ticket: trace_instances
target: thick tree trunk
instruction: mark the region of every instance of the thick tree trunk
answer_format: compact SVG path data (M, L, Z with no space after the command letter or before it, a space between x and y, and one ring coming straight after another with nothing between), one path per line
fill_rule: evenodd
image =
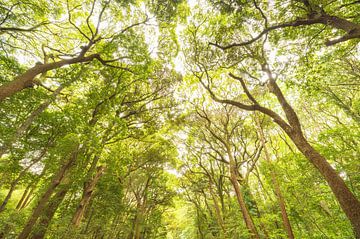
M329 164L325 158L312 147L301 133L290 133L289 135L297 147L305 156L319 171L324 177L327 182L335 195L341 207L350 221L352 225L357 238L360 238L360 203L349 189L342 178L338 174L333 167Z
M279 87L276 83L271 74L270 70L264 69L269 75L269 81L268 85L270 90L277 98L285 114L289 124L278 121L277 122L294 143L299 150L318 170L325 179L333 192L345 214L349 218L357 238L360 238L360 203L346 185L344 181L322 155L312 147L304 136L301 127L298 117L296 113L286 100Z
M354 230L356 237L360 239L360 202L348 188L344 181L321 154L312 147L303 135L300 122L296 113L287 101L272 75L266 64L262 64L262 70L267 73L269 78L268 83L269 91L275 95L283 110L286 116L287 122L279 115L270 109L260 106L259 104L250 93L245 84L243 79L230 74L230 76L240 81L245 92L248 97L253 103L253 105L246 105L237 101L217 98L210 88L207 88L214 100L221 103L231 104L241 109L249 111L259 111L273 119L287 134L299 150L318 170L325 179L338 201L342 209L350 221Z
M72 219L72 224L76 227L80 226L81 221L89 203L92 198L95 187L103 173L105 169L105 168L101 166L97 168L97 171L95 175L91 180L91 181L86 183L81 201L80 202Z
M360 238L360 202L349 189L343 180L322 155L312 147L303 135L300 123L296 113L286 100L280 89L271 75L271 73L265 66L263 66L263 70L268 73L269 77L268 88L277 98L287 118L288 122L285 121L280 115L268 108L260 106L250 93L244 84L242 79L235 77L241 81L245 92L250 100L253 102L253 105L246 105L238 101L225 99L220 99L212 92L210 88L206 88L209 92L212 98L218 102L233 105L241 109L249 111L259 111L273 119L287 134L299 150L318 170L325 179L333 192L341 207L351 223L357 238Z
M270 166L270 169L271 179L280 209L282 218L283 225L289 239L294 239L294 235L292 229L290 221L287 214L285 202L281 192L281 190L274 170L266 144L266 142L263 130L258 119L258 115L255 115L255 121L258 129L258 133L264 150L265 155L265 159Z
M96 58L100 60L100 56L97 54L93 54L86 57L81 54L80 56L75 58L63 60L56 62L49 63L43 64L38 64L28 70L22 74L18 76L12 81L0 86L0 102L6 98L11 96L20 91L26 88L31 87L35 84L34 80L37 75L41 74L54 69L60 68L64 66L78 63L89 62Z
M269 74L269 81L268 85L270 90L277 98L282 108L286 115L289 125L282 120L277 122L294 143L299 150L318 170L325 179L333 192L345 214L349 218L357 238L360 238L360 202L348 188L344 181L322 155L312 147L304 136L301 127L298 117L296 113L286 100L279 87L276 83L271 74L270 70L263 68Z
M56 188L62 181L65 175L75 162L77 158L78 150L77 148L71 155L69 160L61 167L52 180L48 188L42 196L39 201L37 205L34 209L31 216L30 217L27 222L22 231L18 237L18 239L26 239L29 235L38 218L41 216L46 205L46 204Z

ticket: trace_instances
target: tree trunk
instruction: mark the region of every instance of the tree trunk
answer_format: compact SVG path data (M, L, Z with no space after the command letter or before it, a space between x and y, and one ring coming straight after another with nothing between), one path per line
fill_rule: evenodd
M357 238L360 238L360 202L349 189L343 180L322 155L314 149L303 135L298 116L294 110L287 101L272 75L266 64L262 64L262 70L267 73L269 78L268 83L269 91L275 95L283 110L286 116L287 122L279 115L270 109L262 106L258 103L250 93L242 79L233 75L230 72L230 76L240 81L245 92L248 97L253 103L252 105L246 105L237 101L225 99L220 99L212 92L210 88L205 86L213 99L218 102L233 105L241 109L249 111L258 111L272 118L286 133L294 143L299 150L318 170L325 179L335 196L344 212L350 221Z
M220 209L218 200L214 192L210 180L209 185L209 187L210 193L212 197L214 204L215 210L217 221L224 234L226 234L226 230L224 224L223 218L221 213L221 209Z
M25 208L31 201L30 197L32 196L35 189L36 188L34 184L32 187L31 185L31 189L27 195L24 201L20 206L18 209L18 211L19 211Z
M0 213L5 210L5 208L9 200L10 199L15 188L19 182L28 170L34 165L41 160L46 153L48 149L45 147L39 156L33 160L29 166L23 169L15 180L11 183L9 191L4 200L0 206Z
M237 200L241 210L244 221L248 230L249 230L250 236L251 238L260 239L260 237L250 214L248 210L242 193L240 187L239 183L237 179L237 170L235 160L232 155L231 151L230 146L227 146L226 148L229 159L230 175L230 180L234 188L236 194Z
M56 211L61 203L65 197L69 189L69 182L67 182L67 184L62 187L51 199L44 209L42 215L39 220L38 227L38 228L34 234L29 237L32 239L43 239L51 221Z
M21 207L25 199L28 194L30 187L31 189L31 184L29 184L24 191L21 198L18 203L16 207L16 208L18 211Z
M12 195L13 191L14 191L16 186L22 177L25 173L27 171L23 170L15 180L11 183L10 188L5 198L0 206L0 213L5 210L5 208L8 202Z
M80 224L86 209L93 195L93 192L97 183L99 180L105 169L103 166L101 166L97 168L97 171L94 177L91 181L86 183L83 194L82 198L73 216L72 220L72 224L77 228Z
M40 217L46 205L46 204L56 188L62 181L65 175L75 162L77 158L78 150L77 148L71 155L69 160L61 167L52 180L48 188L42 196L39 201L37 205L34 209L31 216L30 217L27 222L22 231L18 237L18 239L26 239L29 235L38 218Z
M94 59L98 59L101 57L97 54L93 54L86 57L81 54L78 57L70 59L63 60L56 62L49 63L43 64L38 64L28 70L22 74L16 77L13 81L3 84L0 88L0 102L6 98L11 96L20 91L26 88L31 87L35 84L34 79L37 75L44 73L51 70L63 67L63 66L78 63L89 62Z
M264 71L268 73L269 79L268 86L270 91L276 96L284 112L289 123L288 125L283 119L274 119L287 134L291 139L299 150L318 170L325 179L333 192L345 214L349 218L357 238L360 238L360 203L346 185L344 181L321 154L312 147L304 136L301 127L297 114L284 97L281 90L272 76L270 70L264 67Z
M319 171L324 177L327 182L338 200L341 207L350 221L355 232L356 238L360 238L360 203L353 194L348 188L344 181L321 154L314 149L308 142L302 134L302 133L297 132L289 134L289 135L297 147L305 156Z
M134 222L134 228L133 239L140 239L141 237L141 232L143 220L144 214L144 209L143 211L144 206L139 203L138 202L137 209L137 210Z
M81 232L84 234L86 234L87 233L92 219L94 214L94 209L92 209L89 214L87 222L85 227L83 231Z
M270 165L270 169L271 179L280 209L282 218L283 225L289 239L294 239L294 235L292 230L291 223L290 223L286 209L286 205L283 197L281 191L272 163L270 157L266 144L265 136L257 115L255 115L255 121L258 129L258 133L264 150L266 162Z

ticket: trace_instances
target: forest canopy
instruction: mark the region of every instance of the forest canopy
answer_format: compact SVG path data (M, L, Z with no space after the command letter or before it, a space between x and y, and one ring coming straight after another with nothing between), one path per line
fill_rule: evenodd
M354 0L175 0L171 1L161 0L0 0L0 238L35 239L49 238L194 239L223 239L322 238L343 239L360 238L360 0Z

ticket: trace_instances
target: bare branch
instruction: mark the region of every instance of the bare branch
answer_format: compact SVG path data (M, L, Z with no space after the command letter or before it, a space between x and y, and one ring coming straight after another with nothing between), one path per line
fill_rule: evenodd
M90 12L87 18L86 17L86 22L89 29L92 35L92 40L95 36L95 35L93 31L91 25L90 27L90 23L89 21L91 16L92 16L94 9L96 1L97 0L93 0L93 1Z
M242 87L244 91L247 96L255 105L259 105L255 98L252 96L247 87L244 81L241 77L238 77L234 75L231 73L229 73L229 76L239 81L240 81Z
M21 3L16 3L14 4L8 9L4 7L1 7L7 10L7 12L5 16L1 22L0 23L1 26L9 17L12 12L12 9L16 6L20 4Z
M44 22L42 22L32 27L24 29L25 28L11 27L0 27L0 35L8 31L21 32L29 32L34 31L41 26L46 25L51 23L47 21Z

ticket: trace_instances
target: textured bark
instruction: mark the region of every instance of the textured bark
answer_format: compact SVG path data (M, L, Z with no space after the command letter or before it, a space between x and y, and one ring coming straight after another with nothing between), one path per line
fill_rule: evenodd
M318 170L323 176L327 182L337 199L341 207L349 219L351 223L356 236L356 238L360 238L360 203L358 200L349 189L342 178L338 174L335 170L320 153L315 150L308 142L302 134L298 133L292 133L289 135L297 147L309 160Z
M230 146L226 146L227 153L229 157L230 176L230 180L234 188L236 194L237 200L241 210L244 221L248 230L249 230L250 236L251 238L260 239L260 237L247 207L238 181L236 164L231 152Z
M214 192L210 181L209 187L210 193L212 197L215 209L215 213L216 215L217 221L222 230L225 235L226 233L226 228L225 228L222 214L217 197Z
M72 220L72 224L77 228L80 224L84 214L92 198L93 194L93 192L97 184L105 169L105 168L101 166L97 168L97 171L94 177L85 186L82 198L73 216Z
M275 95L283 110L286 116L287 122L279 115L270 109L262 106L257 102L249 92L246 86L242 85L246 94L253 104L251 105L246 105L238 101L218 98L210 88L201 81L200 81L210 94L213 99L218 102L233 105L241 109L249 111L258 111L272 118L286 133L294 143L299 150L318 170L327 182L339 203L342 209L350 221L352 225L355 234L357 238L360 238L360 202L349 189L342 178L338 174L334 168L328 163L324 156L323 156L312 147L304 136L301 127L297 114L287 101L272 75L265 63L263 66L263 71L267 73L269 78L268 83L269 91ZM230 76L237 79L243 83L243 80L230 74Z
M45 192L41 197L37 205L34 209L31 216L30 217L27 222L19 236L16 238L21 239L26 239L29 235L32 229L36 222L43 212L44 208L45 208L46 204L53 193L54 191L62 181L65 175L75 162L77 157L78 151L79 150L75 150L71 155L69 160L61 167L52 180L50 184Z
M284 228L287 234L289 239L294 239L294 235L292 229L290 221L287 214L285 201L282 195L280 187L277 178L276 174L273 168L269 153L266 144L264 133L257 116L255 116L255 121L258 129L258 133L260 137L261 142L263 146L266 162L270 165L270 169L271 179L280 209Z
M360 238L360 202L349 189L342 178L338 174L334 168L330 165L324 156L323 156L311 146L303 134L299 120L293 108L289 105L275 81L269 72L269 87L271 92L276 96L282 107L285 113L290 126L283 129L294 143L299 150L318 170L325 179L333 192L344 212L351 222L353 229L357 238Z
M35 84L34 80L37 75L42 74L54 69L60 68L66 65L69 65L79 63L89 62L95 59L101 59L98 54L93 54L85 57L82 53L78 57L70 59L62 60L57 62L41 64L37 64L22 74L16 77L13 81L3 84L0 88L0 101L4 100L5 98L9 97L22 90L26 88L31 87Z
M38 224L36 225L38 228L35 233L30 236L31 239L43 239L53 217L56 211L65 197L69 189L69 185L63 185L63 189L62 187L51 199L44 209L43 213L40 218Z

